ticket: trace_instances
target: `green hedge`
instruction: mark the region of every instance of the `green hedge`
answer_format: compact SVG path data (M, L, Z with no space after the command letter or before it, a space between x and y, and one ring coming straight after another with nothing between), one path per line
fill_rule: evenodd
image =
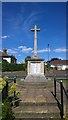
M10 63L3 62L2 65L2 71L25 71L26 69L26 65L24 64L22 64ZM1 65L1 64L0 63L0 65Z

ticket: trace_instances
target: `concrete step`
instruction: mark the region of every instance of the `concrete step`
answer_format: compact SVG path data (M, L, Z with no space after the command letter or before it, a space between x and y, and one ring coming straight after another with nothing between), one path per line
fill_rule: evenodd
M53 104L41 103L25 103L21 102L19 106L15 108L13 108L14 114L15 114L15 118L57 118L55 117L60 118L60 112L57 106L55 105L57 104Z
M32 102L20 101L19 106L37 106L35 107L40 106L57 106L57 103L55 102L40 102L32 101Z
M34 112L30 113L31 112L27 113L29 112L21 112L23 111L15 113L15 118L18 118L16 119L21 118L55 118L53 119L58 118L56 119L60 118L59 113L58 112L54 113L38 113Z
M48 118L48 119L49 120L49 118L54 118L54 119L57 118L57 120L59 119L59 114L57 113L53 114L55 113L25 113L27 112L24 113L20 112L22 113L17 113L15 114L15 118L19 119L22 118L20 119L27 118Z
M19 106L13 109L15 110L12 111L19 112L23 111L21 112L33 113L33 112L40 113L56 113L58 111L59 114L59 110L57 106L53 106L49 105L46 106L42 105L38 106L34 105L27 105L25 106Z
M44 110L46 111L41 110L43 111L39 110L34 110L36 109L32 110L30 107L29 110L26 110L26 107L25 110L21 109L23 110L19 109L18 111L16 110L14 114L15 114L15 118L60 118L60 113L57 111L55 111L55 112L51 110L52 111L48 110L50 111ZM40 109L40 108L39 107L39 109ZM20 110L20 111L19 112L19 110Z

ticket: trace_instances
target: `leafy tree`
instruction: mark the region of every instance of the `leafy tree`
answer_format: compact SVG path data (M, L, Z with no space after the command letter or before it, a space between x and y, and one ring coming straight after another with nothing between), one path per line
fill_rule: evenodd
M61 60L62 59L56 58L52 58L51 61L57 60Z
M50 64L46 64L48 65L45 65L45 70L49 71L50 69Z
M25 65L27 69L27 64L28 60L32 59L31 58L31 56L27 56L25 59Z
M25 59L25 63L32 58L30 57L32 56L27 56Z

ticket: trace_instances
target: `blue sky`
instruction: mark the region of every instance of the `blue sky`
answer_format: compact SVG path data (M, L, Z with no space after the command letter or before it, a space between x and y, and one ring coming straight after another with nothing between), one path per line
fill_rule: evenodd
M43 3L37 2L39 3L31 2L33 3L27 2L9 2L5 2L3 3L2 4L2 37L1 35L2 41L2 51L3 49L3 48L7 48L7 51L9 55L13 55L16 56L18 62L20 62L24 61L25 57L28 56L32 56L33 54L33 48L34 34L35 33L31 32L31 28L33 28L35 24L40 28L40 32L38 32L38 56L45 59L46 62L48 59L48 43L49 45L50 50L49 55L49 59L53 58L54 57L63 58L61 59L66 59L66 51L68 51L68 50L66 47L66 3L64 2L54 2L56 3L50 2L41 2Z

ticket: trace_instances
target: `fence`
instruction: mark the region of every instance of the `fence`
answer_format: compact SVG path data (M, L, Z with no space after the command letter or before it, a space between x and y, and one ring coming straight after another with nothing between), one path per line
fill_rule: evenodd
M57 79L55 77L54 79L54 91L52 92L57 102L60 112L61 119L62 117L63 119L64 111L64 102L63 91L65 93L67 100L68 98L67 90L64 88L62 80L60 81L55 80ZM58 99L57 94L57 82L58 82L58 83L60 87L60 100Z

